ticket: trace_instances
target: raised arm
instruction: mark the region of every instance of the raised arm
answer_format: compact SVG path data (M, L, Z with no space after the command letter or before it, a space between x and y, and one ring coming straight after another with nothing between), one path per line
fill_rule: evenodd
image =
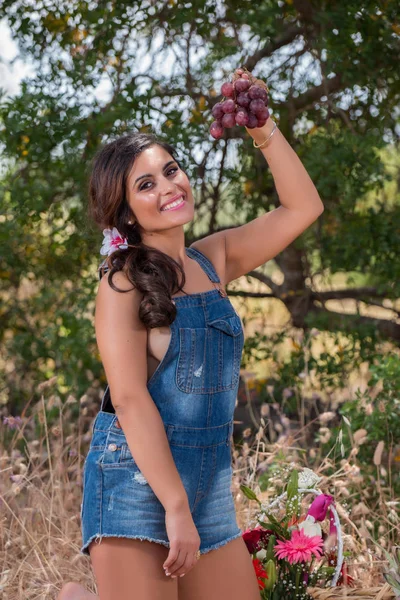
M225 284L262 265L274 257L291 243L319 217L324 210L324 206L315 186L297 154L292 148L279 129L275 130L266 147L260 149L271 171L279 198L280 206L241 226L224 231L226 264L225 269ZM274 122L269 118L264 127L247 130L258 146L272 133Z

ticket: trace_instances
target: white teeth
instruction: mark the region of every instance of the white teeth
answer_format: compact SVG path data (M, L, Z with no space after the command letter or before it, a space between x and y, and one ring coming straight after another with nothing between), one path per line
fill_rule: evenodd
M182 203L183 198L182 195L179 199L167 205L162 208L161 207L161 211L164 211L169 209Z

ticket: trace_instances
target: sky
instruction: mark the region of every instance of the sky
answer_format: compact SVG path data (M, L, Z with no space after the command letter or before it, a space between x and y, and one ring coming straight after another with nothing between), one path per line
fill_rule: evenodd
M5 19L0 20L0 87L5 89L7 95L13 95L18 93L21 79L25 76L32 72L32 68L27 61L19 58L11 65L11 61L18 55L18 49L16 44L12 39L10 29Z

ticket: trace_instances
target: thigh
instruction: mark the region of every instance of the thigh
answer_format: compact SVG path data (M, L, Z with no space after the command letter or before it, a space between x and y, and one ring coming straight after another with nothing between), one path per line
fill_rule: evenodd
M260 593L257 579L254 569L251 556L242 537L240 537L219 548L211 551L201 556L197 564L182 578L178 578L178 600L220 600L225 597L231 600L260 600Z
M89 546L90 557L97 585L99 600L178 600L177 580L165 575L163 565L169 553L169 549L161 544L144 540L113 537L103 537L100 543L93 541Z

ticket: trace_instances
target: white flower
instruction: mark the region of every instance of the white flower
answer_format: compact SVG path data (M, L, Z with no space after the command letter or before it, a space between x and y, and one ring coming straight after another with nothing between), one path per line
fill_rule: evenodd
M267 553L266 549L262 549L258 551L255 556L260 560L262 560L266 557L266 553Z
M111 254L116 250L121 249L128 249L128 242L126 238L122 238L122 237L115 226L111 229L104 229L103 232L104 237L102 245L100 250L100 254L109 256Z
M315 473L311 469L304 467L302 471L299 473L298 480L298 487L303 489L312 488L319 483L323 479Z
M303 531L304 534L310 537L314 536L318 536L322 537L322 533L321 526L317 523L312 515L307 515L305 520L298 524L298 529Z

